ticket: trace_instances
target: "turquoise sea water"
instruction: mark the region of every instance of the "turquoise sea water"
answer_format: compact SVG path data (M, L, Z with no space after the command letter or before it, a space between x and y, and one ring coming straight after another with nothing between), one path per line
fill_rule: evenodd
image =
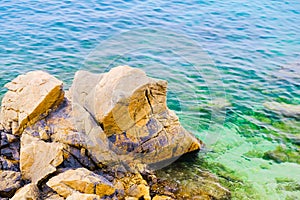
M169 80L168 105L177 112L184 126L207 144L207 152L199 154L199 160L186 170L190 173L198 167L210 170L219 176L223 184L231 189L234 199L300 199L300 119L288 118L268 110L262 104L273 101L300 105L300 2L296 0L276 1L263 0L243 1L238 0L218 1L201 1L197 0L185 1L133 1L129 0L113 1L97 1L93 0L81 2L69 1L0 1L0 97L5 93L4 84L18 75L31 70L43 69L63 80L67 88L71 83L74 73L79 69L84 69L102 72L117 64L125 64L143 69L152 76ZM157 31L166 37L156 43L160 48L174 43L172 33L178 34L177 38L186 37L193 44L180 43L179 47L185 47L175 52L171 49L151 48L146 44L158 39ZM155 31L143 41L147 48L141 49L137 44L130 41L142 38L135 35L142 28L147 28ZM125 49L130 51L120 53L116 48L125 41L128 49L120 46L120 50ZM101 58L96 63L90 62L94 56ZM227 109L220 109L221 104L228 104ZM102 52L110 52L110 57ZM100 65L107 62L111 65ZM193 49L197 45L198 50Z

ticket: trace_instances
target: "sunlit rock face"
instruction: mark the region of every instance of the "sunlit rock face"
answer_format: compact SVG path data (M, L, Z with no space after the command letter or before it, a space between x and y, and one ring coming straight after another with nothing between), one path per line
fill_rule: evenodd
M38 182L42 180L48 175L56 171L56 167L63 162L63 144L55 142L47 143L32 136L25 134L23 134L21 138L21 146L20 163L20 167L23 179L29 180L34 183L38 185Z
M79 192L87 194L95 194L101 197L111 195L115 193L115 189L111 183L103 177L92 172L84 168L79 168L75 170L68 170L50 179L47 183L47 185L57 192L60 195L66 198L76 192Z
M27 126L34 123L40 119L44 117L49 113L50 109L61 103L64 97L64 93L62 87L63 83L57 79L53 76L45 72L41 71L28 72L28 73L24 75L20 75L11 82L6 84L5 87L9 90L3 98L1 108L1 118L0 120L5 129L9 131L12 130L12 133L16 135L20 135Z
M13 171L9 171L5 170L5 171L0 170L0 196L8 198L11 198L15 191L21 187L21 174L18 172Z
M93 118L98 126L100 126L106 135L116 154L123 155L129 155L133 159L145 164L151 164L178 157L186 153L200 149L201 145L199 141L182 127L175 113L167 108L166 102L167 86L167 81L150 78L142 70L125 66L121 66L112 69L107 73L100 75L92 74L84 71L80 71L76 73L71 90L73 101L77 109L86 110Z
M32 200L36 200L40 199L39 196L39 190L36 184L32 183L26 185L17 191L15 195L10 199L13 200L25 200L29 199Z

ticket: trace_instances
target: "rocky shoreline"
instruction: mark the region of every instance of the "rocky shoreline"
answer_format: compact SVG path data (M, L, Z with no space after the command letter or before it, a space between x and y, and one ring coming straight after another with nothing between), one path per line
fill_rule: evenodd
M157 177L155 171L169 165L180 157L190 153L195 153L203 148L203 143L182 127L176 114L168 108L166 104L167 82L149 77L141 70L125 66L119 66L103 74L94 74L84 71L77 72L70 90L64 91L62 82L44 71L35 71L19 76L5 86L8 90L1 103L0 128L1 137L0 150L0 199L7 199L101 199L125 199L129 200L148 199L162 200L167 199L230 199L230 192L219 184L217 179L207 172L202 180L187 180L188 184L178 184Z

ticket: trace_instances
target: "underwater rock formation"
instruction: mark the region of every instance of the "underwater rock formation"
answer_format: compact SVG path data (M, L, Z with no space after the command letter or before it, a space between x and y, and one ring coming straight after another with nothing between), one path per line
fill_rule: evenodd
M288 117L300 118L300 105L295 105L283 103L275 102L265 102L263 105L269 110L270 110L285 116Z

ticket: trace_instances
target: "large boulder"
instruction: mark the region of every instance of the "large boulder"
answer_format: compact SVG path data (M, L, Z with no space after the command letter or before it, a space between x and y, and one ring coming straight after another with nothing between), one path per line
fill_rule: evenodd
M197 150L201 147L200 142L191 134L182 127L175 113L167 108L166 104L167 82L147 77L143 71L126 66L122 66L114 68L107 73L101 74L93 74L89 72L81 71L77 72L70 90L69 95L65 100L57 109L49 114L46 118L39 121L26 129L26 132L32 135L39 135L40 138L47 141L48 139L78 148L84 148L88 150L89 154L98 166L119 166L125 164L131 169L135 167L133 163L151 164L170 159L175 159L185 153Z
M71 89L73 104L82 110L77 109L78 112L87 111L95 121L92 127L101 127L109 141L115 148L110 148L119 155L128 155L127 158L122 157L122 160L130 159L147 164L150 164L178 157L186 153L200 149L202 144L191 134L182 127L175 113L167 108L166 101L167 85L166 81L150 78L142 70L133 68L126 66L121 66L111 69L109 72L102 75L95 75L82 71L76 73Z
M63 148L64 148L63 144L57 143L55 142L51 143L47 143L34 137L27 134L23 134L21 138L20 167L23 179L27 179L36 184L45 178L50 174L56 171L56 167L63 162Z
M146 125L151 115L161 113L167 109L166 104L167 81L154 79L149 77L141 70L125 66L121 66L112 69L102 77L98 83L96 83L94 89L87 95L85 102L85 106L93 115L98 122L102 125L105 132L108 136L115 134L120 134L134 126L138 126L142 127ZM75 76L75 81L77 80Z
M48 114L50 109L61 103L64 97L64 93L62 87L63 83L54 77L45 72L41 71L28 72L28 73L24 75L20 75L11 82L6 84L5 86L9 91L5 95L2 101L1 116L1 123L6 130L12 130L13 134L20 135L27 126L34 123Z
M113 186L108 180L103 177L92 172L84 168L80 168L73 170L68 170L50 179L46 184L60 195L66 198L71 195L75 192L79 192L87 194L95 194L101 197L109 196L114 194L116 189Z
M7 197L11 198L13 196L17 189L19 189L21 186L21 175L19 172L11 171L1 171L0 169L0 197Z

